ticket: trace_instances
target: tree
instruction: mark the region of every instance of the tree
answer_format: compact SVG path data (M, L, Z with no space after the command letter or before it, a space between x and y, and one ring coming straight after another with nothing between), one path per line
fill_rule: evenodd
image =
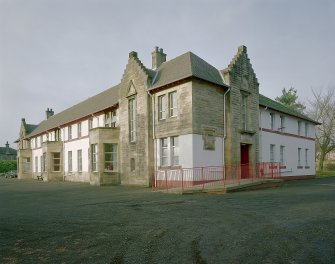
M292 87L288 90L287 91L285 87L282 91L282 95L280 97L276 97L275 100L281 103L285 106L291 109L302 113L305 109L306 108L303 103L299 102L298 99L297 90Z
M321 124L316 127L316 147L317 151L319 151L318 155L319 159L318 170L322 171L325 158L327 154L335 149L335 88L329 88L325 93L321 89L317 91L312 90L314 99L309 100L310 107L309 112L310 117Z

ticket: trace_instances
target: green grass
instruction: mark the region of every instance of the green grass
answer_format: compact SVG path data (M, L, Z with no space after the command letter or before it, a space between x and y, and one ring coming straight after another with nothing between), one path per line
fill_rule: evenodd
M328 177L335 176L335 171L316 171L316 177Z

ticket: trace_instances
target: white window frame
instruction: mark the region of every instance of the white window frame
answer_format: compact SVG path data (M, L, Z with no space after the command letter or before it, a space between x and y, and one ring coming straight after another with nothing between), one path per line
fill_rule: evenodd
M166 95L164 94L159 96L158 97L158 119L161 120L165 120L166 118Z
M77 134L78 138L81 138L82 134L82 124L80 121L77 125Z
M68 127L68 140L71 140L72 138L72 127L70 124Z
M284 165L285 161L284 154L285 156L285 146L281 145L280 148L280 161L281 165Z
M275 130L275 114L276 113L272 112L270 114L270 120L271 130Z
M173 91L168 94L169 98L169 116L172 117L177 117L178 113L177 102L177 91Z
M166 137L160 139L160 163L162 167L169 166L169 153L168 142L168 138Z
M285 132L285 116L284 115L280 115L280 128L281 132Z
M273 144L270 144L270 162L273 162L271 163L275 162L275 146L277 145Z
M77 152L77 170L78 172L82 172L82 149L78 149Z
M171 166L178 166L179 164L179 138L178 136L174 136L170 138L171 154Z
M91 167L93 172L97 172L98 170L98 144L92 144L91 147Z
M73 171L72 156L72 151L68 151L68 172L72 172Z

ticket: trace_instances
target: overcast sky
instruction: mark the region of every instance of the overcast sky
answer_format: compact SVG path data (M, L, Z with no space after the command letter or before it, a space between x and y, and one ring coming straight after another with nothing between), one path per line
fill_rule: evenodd
M151 68L151 53L156 45L163 48L169 60L190 50L218 69L225 69L236 53L239 45L247 46L248 54L260 84L260 92L273 99L281 94L282 88L291 86L297 89L300 100L305 101L312 95L311 90L335 86L335 0L189 0L150 1L78 0L0 0L0 147L9 141L12 147L17 146L13 143L18 137L21 118L26 118L27 123L37 124L44 119L46 108L51 107L57 113L120 82L130 51L137 51L144 65Z

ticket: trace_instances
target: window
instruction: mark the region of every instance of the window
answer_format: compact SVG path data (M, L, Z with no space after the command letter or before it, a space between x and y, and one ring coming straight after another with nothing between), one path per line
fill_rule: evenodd
M105 122L105 127L110 127L111 125L111 112L107 112L106 114L105 112L105 119L104 124Z
M298 121L298 135L301 135L301 131L302 123L301 121Z
M275 128L275 113L270 113L271 123L271 129L274 130Z
M298 166L301 166L301 148L298 148Z
M270 144L270 162L275 162L275 145L274 144Z
M82 135L82 125L80 121L77 125L77 135L79 139Z
M132 158L130 160L130 166L131 172L135 171L135 160L136 159Z
M72 151L68 151L68 172L72 172Z
M37 138L38 137L34 138L34 143L36 149L37 147Z
M30 172L30 159L28 156L27 158L23 158L23 173L27 173Z
M41 168L41 172L46 172L46 153L43 153L43 156L40 157L40 162L41 164L40 163Z
M93 128L93 118L91 118L87 121L89 122L89 127L88 125L89 129L89 130Z
M285 161L284 158L284 153L285 147L284 146L280 146L280 161L281 165L283 165Z
M105 164L104 169L107 171L117 171L117 144L104 144L104 148Z
M166 95L163 95L158 97L158 101L159 115L158 114L159 120L167 119L166 118Z
M169 116L172 117L176 117L178 115L177 108L177 92L175 91L170 93L169 94Z
M309 133L309 127L307 121L305 124L305 136L308 137Z
M61 162L60 153L58 152L54 152L56 153L51 153L52 161L52 171L57 172L61 171L60 170L60 166Z
M117 115L117 114L116 110L113 110L111 114L111 127L116 127Z
M135 98L131 98L130 100L129 98L129 124L130 138L130 142L136 142L136 103Z
M161 141L161 166L168 166L168 139L166 138L162 138Z
M35 172L38 172L38 158L39 157L35 156Z
M70 126L72 125L68 126L68 140L71 140L72 138L72 126Z
M285 132L285 116L282 116L281 114L280 119L280 128L281 132Z
M92 144L91 147L91 151L92 155L91 153L92 160L91 158L92 171L96 171L98 170L97 165L98 157L98 153L97 144Z
M305 149L305 166L308 166L308 149Z
M174 136L176 137L171 137L171 165L174 166L179 165L179 148L178 137Z
M77 151L77 170L78 172L82 172L82 150L80 149L78 150Z
M242 106L241 110L242 120L241 124L242 126L242 130L247 130L247 97L246 95L242 95L242 100L241 104L242 102L241 108Z
M55 141L60 141L61 139L61 133L60 129L56 129L55 134Z

